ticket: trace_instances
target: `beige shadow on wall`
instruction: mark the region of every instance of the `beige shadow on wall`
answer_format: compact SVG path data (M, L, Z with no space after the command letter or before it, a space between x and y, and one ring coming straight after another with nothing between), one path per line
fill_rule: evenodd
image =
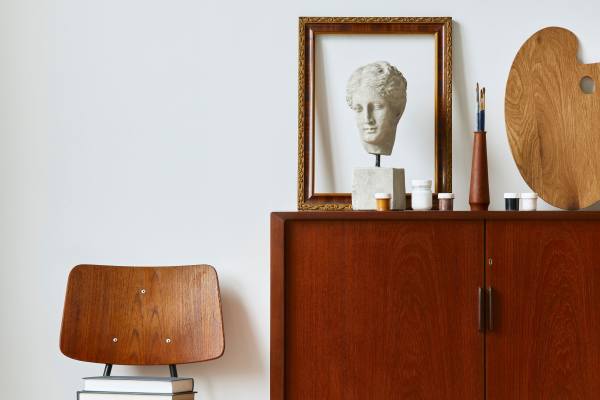
M209 399L213 397L213 382L220 377L234 377L238 376L246 378L259 376L263 374L265 369L261 359L258 339L252 328L251 322L244 304L236 292L231 289L221 286L222 309L224 321L225 341L225 354L219 359L196 364L185 365L180 368L180 375L195 376L196 387L209 395Z
M198 392L197 397L206 400L217 398L214 388L214 382L223 378L228 378L244 377L244 380L263 375L266 367L262 362L258 339L256 334L252 329L252 325L245 306L235 291L221 284L221 296L225 335L225 351L223 356L218 359L201 363L178 365L178 375L184 377L194 377L195 387ZM124 373L125 375L168 376L169 371L167 366L155 366L151 367L136 367L129 373ZM112 375L120 375L120 366L115 366L118 370Z

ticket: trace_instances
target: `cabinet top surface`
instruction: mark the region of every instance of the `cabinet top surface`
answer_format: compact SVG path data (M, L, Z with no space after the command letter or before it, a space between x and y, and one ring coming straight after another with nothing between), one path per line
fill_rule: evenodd
M479 211L392 211L386 212L366 211L292 211L290 212L274 212L271 214L272 218L283 220L600 220L600 211Z

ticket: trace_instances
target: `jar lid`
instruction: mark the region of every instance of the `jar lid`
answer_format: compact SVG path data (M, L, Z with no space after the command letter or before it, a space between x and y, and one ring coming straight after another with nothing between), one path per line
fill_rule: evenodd
M536 193L521 193L520 196L522 198L532 199L536 199L538 196L538 194Z
M438 199L453 199L455 197L454 193L438 193Z
M391 199L391 194L389 193L375 193L375 199Z
M504 193L504 197L505 199L508 198L520 198L519 193Z
M411 186L415 187L416 186L420 187L422 186L431 187L432 183L432 181L430 180L422 180L414 179L416 180L411 180Z

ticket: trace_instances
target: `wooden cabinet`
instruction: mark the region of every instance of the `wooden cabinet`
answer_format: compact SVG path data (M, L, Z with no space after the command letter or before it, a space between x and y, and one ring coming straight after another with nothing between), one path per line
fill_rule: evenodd
M494 290L493 327L486 335L487 399L600 399L600 221L559 221L529 220L525 221L489 221L486 228L487 257L493 261L487 268L486 281Z
M600 399L600 263L600 256L594 251L600 239L600 214L584 213L424 212L302 212L272 214L271 228L272 293L271 298L271 400L458 399Z

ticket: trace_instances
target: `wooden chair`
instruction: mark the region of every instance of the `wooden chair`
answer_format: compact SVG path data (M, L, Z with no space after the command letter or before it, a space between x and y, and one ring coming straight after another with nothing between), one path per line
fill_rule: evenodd
M79 265L71 270L68 281L60 339L60 349L65 356L78 360L105 364L104 375L110 375L113 364L130 365L169 365L171 376L177 377L176 364L200 362L220 358L224 351L224 333L217 273L212 266L204 265L165 267L124 267L89 265Z

